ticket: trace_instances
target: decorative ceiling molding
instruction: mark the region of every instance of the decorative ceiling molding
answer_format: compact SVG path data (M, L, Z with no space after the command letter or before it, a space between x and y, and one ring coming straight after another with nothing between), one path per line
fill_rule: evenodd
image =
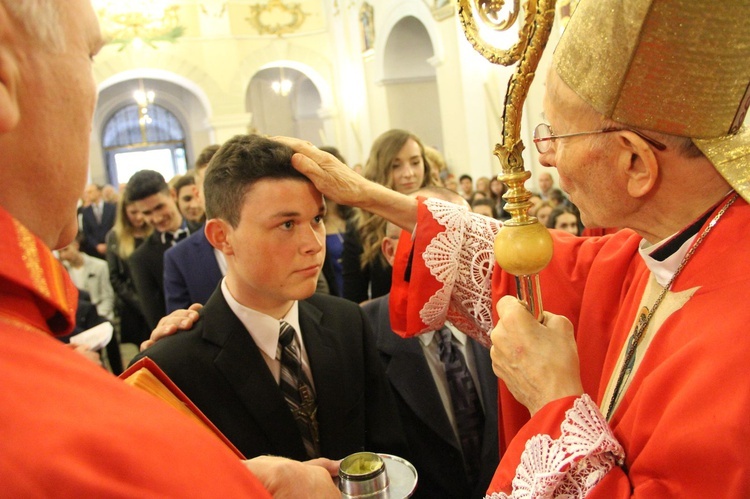
M261 34L282 35L296 32L303 24L308 14L303 11L299 3L286 5L282 0L270 0L265 4L261 4L250 6L250 17L245 19Z
M154 43L163 41L174 43L184 34L185 28L179 24L178 11L180 6L174 5L169 5L164 1L139 0L126 2L119 0L95 0L94 4L101 24L104 36L108 44L120 45L120 50L125 49L128 45L145 43L153 48L158 48Z

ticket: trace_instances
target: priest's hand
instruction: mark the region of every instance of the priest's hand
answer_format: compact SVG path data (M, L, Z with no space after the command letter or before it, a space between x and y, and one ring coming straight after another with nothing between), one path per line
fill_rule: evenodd
M514 397L528 409L532 415L549 402L568 396L583 394L577 349L571 322L564 317L544 312L544 323L539 323L515 297L505 296L496 304L499 320L491 335L492 342L491 353L493 368L496 375L503 380Z
M311 180L317 188L327 197L340 204L352 206L357 206L366 201L366 184L371 183L332 155L315 147L312 143L299 139L287 137L272 137L272 140L280 142L292 148L296 152L292 159L293 166Z
M187 309L179 309L164 317L160 320L156 327L152 332L149 339L143 342L140 346L141 353L156 342L165 337L172 335L178 331L182 331L190 329L199 318L198 312L203 306L197 303L192 305Z
M276 499L307 497L321 498L340 499L341 493L335 485L332 477L337 474L339 462L321 458L305 462L301 462L274 456L261 456L243 462L247 468L259 479L266 489Z
M317 148L309 142L289 137L273 137L271 139L289 146L296 153L292 158L292 165L313 182L316 188L327 197L340 204L359 207L384 218L405 230L412 231L416 223L417 211L417 200L389 188L366 179L341 162L332 155Z

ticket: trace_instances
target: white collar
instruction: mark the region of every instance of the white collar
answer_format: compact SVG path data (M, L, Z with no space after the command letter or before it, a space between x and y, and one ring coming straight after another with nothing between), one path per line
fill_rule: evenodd
M444 325L450 329L454 337L459 343L462 346L466 346L467 338L466 334L457 329L452 323L446 322ZM432 341L434 337L435 331L432 331L419 335L418 338L424 346L428 346Z
M280 320L268 315L245 306L238 302L231 294L226 284L226 277L221 282L221 291L230 308L246 328L258 347L262 351L270 358L275 359L278 344L280 328ZM301 330L299 323L299 314L298 301L294 301L292 307L282 319L294 328L298 342L302 344Z
M639 245L639 252L645 263L657 281L662 287L666 287L692 245L698 236L697 234L687 240L672 254L662 261L654 259L651 255L657 250L675 237L675 234L651 246L644 238Z

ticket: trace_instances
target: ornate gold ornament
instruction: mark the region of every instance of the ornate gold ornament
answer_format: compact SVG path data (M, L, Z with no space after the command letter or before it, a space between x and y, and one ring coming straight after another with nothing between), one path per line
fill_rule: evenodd
M119 0L95 0L94 5L101 24L103 33L108 44L120 44L120 51L132 44L136 46L144 44L157 49L156 42L164 41L173 43L184 34L185 28L179 24L178 11L180 6L174 5L168 5L165 1L143 0L130 0L126 2Z
M552 240L546 228L534 217L528 215L531 193L523 185L531 174L525 170L522 155L524 145L520 138L521 120L523 105L540 59L549 37L555 14L555 0L526 0L522 7L520 0L509 2L502 0L459 0L459 15L466 37L476 50L492 63L508 66L517 63L515 71L508 84L503 113L503 129L501 142L495 146L493 153L500 161L502 172L497 177L509 187L503 198L507 201L505 208L512 216L500 231L495 241L495 255L499 265L506 271L516 276L518 296L537 319L541 320L543 316L538 274L549 262L552 256ZM498 48L485 39L479 31L482 27L495 31L506 31L518 24L518 41L506 49Z
M308 14L303 11L299 3L286 5L282 0L270 0L265 4L261 4L250 6L250 17L245 19L262 35L264 34L281 35L295 32L302 26Z

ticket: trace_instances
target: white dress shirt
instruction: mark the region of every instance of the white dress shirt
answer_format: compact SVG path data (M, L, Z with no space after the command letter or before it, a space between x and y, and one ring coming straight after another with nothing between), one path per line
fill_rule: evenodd
M226 284L225 277L221 282L221 291L231 310L235 314L245 327L258 347L275 380L279 384L281 364L276 355L280 330L280 320L240 304L231 294ZM280 319L290 324L294 328L297 341L300 347L302 368L315 388L314 383L305 346L302 337L299 322L299 314L298 301L294 301L292 306L285 316Z

